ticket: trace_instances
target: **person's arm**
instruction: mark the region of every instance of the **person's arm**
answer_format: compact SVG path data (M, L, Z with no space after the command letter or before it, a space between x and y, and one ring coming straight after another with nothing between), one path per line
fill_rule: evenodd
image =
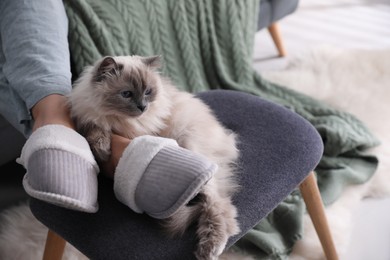
M17 0L1 0L0 5L0 27L1 75L3 87L8 90L8 96L1 98L1 112L7 118L12 120L15 127L24 133L27 139L18 162L26 168L27 172L23 182L24 187L28 194L34 197L54 204L73 209L89 212L96 212L98 208L97 201L97 175L99 168L85 139L75 131L66 102L66 95L72 90L71 83L70 56L67 37L68 27L68 22L62 0L31 1ZM13 109L7 109L8 104L17 104Z
M67 35L68 31L68 21L62 1L58 0L37 1L3 0L0 4L0 29L1 49L3 58L2 73L14 95L9 97L11 103L15 95L23 101L23 107L17 108L25 113L14 112L13 116L26 118L17 118L19 122L31 120L31 116L27 117L33 108L39 101L43 101L41 108L46 107L47 100L41 100L50 95L65 95L71 92L71 81L70 58ZM58 116L58 121L66 124L62 117L65 112L63 105L63 98L49 98L51 104L46 110L61 110L58 114L52 113L52 117ZM45 115L45 120L41 120L41 124L45 124L48 115ZM39 116L43 115L43 109L39 109ZM13 111L0 111L8 114Z

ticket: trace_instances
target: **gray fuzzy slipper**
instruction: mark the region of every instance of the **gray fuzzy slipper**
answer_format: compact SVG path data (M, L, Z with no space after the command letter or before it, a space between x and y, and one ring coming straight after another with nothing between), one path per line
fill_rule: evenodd
M75 210L92 213L98 211L97 194L97 176L99 169L86 140L74 130L60 125L47 125L36 130L27 141L22 150L21 156L16 161L28 170L23 179L23 184L24 188L29 195L33 197L56 205Z
M114 179L114 191L117 199L138 213L145 213L155 218L162 219L167 218L172 215L182 206L186 204L194 197L217 170L217 165L201 155L179 147L176 141L170 139L152 136L142 136L134 139L125 150L117 166Z

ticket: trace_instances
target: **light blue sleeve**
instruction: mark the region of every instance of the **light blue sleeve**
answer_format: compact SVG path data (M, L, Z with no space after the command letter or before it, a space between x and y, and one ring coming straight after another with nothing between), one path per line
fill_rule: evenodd
M31 120L30 109L42 98L51 94L68 94L71 90L70 58L67 38L68 28L68 20L61 0L0 0L0 112L10 123L28 137L31 130Z

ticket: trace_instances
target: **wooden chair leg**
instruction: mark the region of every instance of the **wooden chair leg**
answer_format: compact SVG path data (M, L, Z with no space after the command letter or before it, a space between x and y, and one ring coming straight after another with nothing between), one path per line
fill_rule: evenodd
M328 223L326 217L322 199L319 191L314 172L311 172L307 178L303 182L300 186L300 190L308 211L323 248L325 255L328 260L337 260L338 256L335 247L330 231Z
M47 236L47 238L44 252L43 256L43 260L61 260L63 255L66 243L66 241L61 237L51 230L49 230Z
M278 51L280 57L285 57L286 55L286 51L283 44L281 37L280 31L277 23L272 23L268 28L268 30L275 44Z

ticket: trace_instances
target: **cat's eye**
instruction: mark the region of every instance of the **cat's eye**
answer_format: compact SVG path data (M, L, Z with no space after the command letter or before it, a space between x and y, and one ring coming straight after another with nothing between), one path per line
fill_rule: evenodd
M133 93L130 91L123 91L120 93L122 97L127 98L129 98L133 96Z
M148 88L150 89L148 89L145 91L145 95L150 95L152 93L152 89Z

